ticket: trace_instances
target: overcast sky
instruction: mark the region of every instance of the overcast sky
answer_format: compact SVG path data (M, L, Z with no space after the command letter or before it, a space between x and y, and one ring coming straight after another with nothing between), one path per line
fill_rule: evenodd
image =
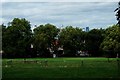
M27 20L31 22L32 28L35 28L32 26L36 25L40 25L43 24L50 23L57 26L57 27L61 27L63 24L63 27L68 26L80 27L82 28L86 27L90 27L91 29L96 28L107 28L109 26L117 23L114 11L117 7L117 2L43 2L45 3L41 2L4 2L6 3L2 3L2 14L1 13L0 15L2 15L2 18L1 17L2 23L8 24L7 23L11 21L12 21L13 18L26 18Z

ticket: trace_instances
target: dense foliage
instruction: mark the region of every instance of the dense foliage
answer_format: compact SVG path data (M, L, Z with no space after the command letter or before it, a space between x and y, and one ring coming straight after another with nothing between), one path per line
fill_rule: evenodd
M116 12L116 15L115 15L118 22L117 24L120 26L120 0L118 3L118 7L116 8L114 12Z
M3 25L2 26L2 48L5 54L5 56L10 57L14 57L12 56L19 57L25 57L29 51L31 40L32 34L30 22L25 19L22 19L14 18L12 22L7 27Z
M34 28L33 32L32 33L30 22L25 19L14 18L12 22L10 22L8 26L7 26L3 24L1 25L2 29L2 43L3 57L11 58L18 57L52 57L52 54L59 54L58 49L59 48L63 48L62 56L81 56L79 55L78 55L78 51L82 51L86 52L92 56L98 56L111 55L111 57L113 57L117 56L115 55L120 53L120 28L118 25L114 25L109 27L106 29L93 29L88 32L83 31L82 28L77 28L79 27L74 28L73 26L68 26L61 29L56 27L55 25L50 24L40 25ZM53 53L51 53L51 51L52 49ZM30 46L33 45L33 47Z
M112 55L112 56L116 56L117 53L120 53L120 27L117 25L113 25L113 26L106 29L105 34L106 34L104 39L103 42L102 42L100 47L105 51Z

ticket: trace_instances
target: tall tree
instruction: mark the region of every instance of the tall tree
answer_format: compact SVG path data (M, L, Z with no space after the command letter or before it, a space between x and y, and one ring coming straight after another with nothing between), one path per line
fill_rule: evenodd
M106 34L105 39L103 41L100 47L105 51L107 51L109 54L109 55L114 56L116 56L116 53L120 53L120 27L118 25L114 25L106 29L105 33L106 31ZM110 53L111 53L112 54L110 54Z
M104 38L104 30L102 29L94 29L90 31L87 33L87 34L85 42L86 48L87 51L93 56L100 56L99 52L100 50L99 51L100 48L99 47L102 42Z
M27 53L29 53L28 51L30 47L31 32L31 27L30 22L23 18L24 19L14 18L12 22L10 24L6 29L5 34L3 34L3 38L4 36L3 41L3 45L5 45L4 48L5 53L7 53L7 55L18 57L25 57Z
M1 26L0 24L0 56L1 58L1 53L3 53L2 50L3 52L2 47L2 31L3 29L3 34L6 28L6 25L5 27L3 23Z
M57 27L51 24L44 24L46 25L41 25L34 29L34 44L35 48L39 55L46 57L51 55L47 55L47 53L49 53L47 49L48 48L52 48L53 47L53 43L55 38L58 33L59 29L57 28L55 28Z
M62 29L62 32L60 34L60 44L63 45L64 51L66 55L71 56L75 56L76 55L76 51L79 50L83 49L84 36L84 32L83 34L82 29L76 28L71 27L73 26L67 26L66 28Z
M0 25L1 31L2 36L1 34L2 40L1 38L2 46L2 50L4 50L5 46L8 46L4 44L6 43L6 41L5 37L6 37L5 33L6 31L6 27L4 24Z

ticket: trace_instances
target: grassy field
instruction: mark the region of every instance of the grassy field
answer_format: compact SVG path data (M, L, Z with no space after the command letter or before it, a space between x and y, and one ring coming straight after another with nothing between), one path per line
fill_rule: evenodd
M2 62L2 73L3 79L19 79L23 80L28 78L32 80L39 79L62 79L72 79L72 78L76 79L83 78L81 79L86 79L90 78L92 79L99 78L103 79L104 78L114 79L115 78L120 78L120 67L116 58L111 58L110 57L109 62L107 58L27 58L26 60L22 59L3 59Z

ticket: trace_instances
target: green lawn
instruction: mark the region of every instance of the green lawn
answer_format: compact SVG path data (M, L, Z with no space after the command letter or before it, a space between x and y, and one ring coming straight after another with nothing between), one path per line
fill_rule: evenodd
M108 78L112 79L116 78L120 78L120 72L117 60L116 58L110 58L110 59L109 63L107 58L28 58L26 63L25 61L24 63L24 59L5 59L2 60L2 73L3 79L7 78L12 79L18 79L18 78L23 80L27 78L34 80L36 79L34 78L41 79L58 79L62 78L63 79L70 79L72 78L77 79L81 78L85 79L90 78ZM10 60L11 60L13 61L11 62ZM38 62L35 62L36 61Z

